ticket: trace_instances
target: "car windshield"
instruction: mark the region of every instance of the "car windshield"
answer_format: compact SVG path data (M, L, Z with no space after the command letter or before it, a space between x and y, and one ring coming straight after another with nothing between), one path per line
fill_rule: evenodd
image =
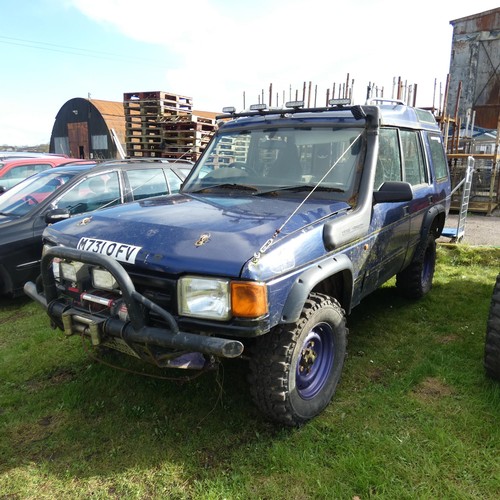
M347 201L354 200L365 150L363 129L351 127L336 128L335 127L291 127L226 131L222 128L198 163L182 190L185 193L236 193L250 195L292 195L298 192L302 197L305 190L315 190L315 196L326 196Z
M45 171L37 175L28 178L18 184L0 196L0 214L5 215L23 216L28 213L55 191L71 179L76 173L61 173L51 169L50 171Z

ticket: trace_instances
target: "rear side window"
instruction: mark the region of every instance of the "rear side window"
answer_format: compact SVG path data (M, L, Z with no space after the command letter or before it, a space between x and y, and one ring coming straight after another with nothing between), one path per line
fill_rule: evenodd
M427 170L424 159L419 133L415 131L407 130L400 130L404 162L404 180L412 185L412 186L428 182Z
M378 190L383 183L389 181L402 181L401 166L401 159L397 129L380 129L379 152L376 170L376 174L374 186L375 190Z
M168 168L165 172L166 173L171 193L175 193L179 192L182 181L178 176L178 175Z
M443 142L441 135L437 133L433 133L429 132L427 135L428 139L428 146L430 151L430 155L435 174L437 180L443 179L447 179L449 176L448 167L445 154Z
M138 200L150 197L168 194L168 189L163 169L151 168L146 168L148 169L127 170L127 174L132 192L134 200Z

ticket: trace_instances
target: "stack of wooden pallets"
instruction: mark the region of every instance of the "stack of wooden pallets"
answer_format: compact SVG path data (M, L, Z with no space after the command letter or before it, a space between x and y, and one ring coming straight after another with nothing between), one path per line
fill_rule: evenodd
M195 161L199 156L208 142L215 128L216 123L214 118L198 116L192 111L192 98L160 91L125 93L123 102L126 126L126 143L127 157L150 157L181 158Z

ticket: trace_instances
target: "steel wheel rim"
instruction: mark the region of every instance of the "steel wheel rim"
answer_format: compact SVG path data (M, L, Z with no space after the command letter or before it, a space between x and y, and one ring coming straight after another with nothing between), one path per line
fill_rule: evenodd
M334 350L333 331L331 326L326 323L318 323L308 334L302 345L296 369L296 383L298 394L304 399L310 399L316 396L323 388L328 379L333 366L334 356Z
M429 248L427 248L425 253L422 272L422 279L423 283L428 284L426 283L430 280L432 273L432 250Z

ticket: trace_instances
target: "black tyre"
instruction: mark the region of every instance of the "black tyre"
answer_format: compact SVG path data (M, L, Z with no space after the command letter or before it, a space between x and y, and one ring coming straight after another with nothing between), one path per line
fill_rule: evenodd
M294 324L278 326L267 334L257 339L250 362L250 373L249 378L251 395L258 408L271 420L290 426L297 426L306 422L320 413L330 403L340 379L346 353L347 331L344 312L336 300L320 294L311 294L304 306L299 320Z
M396 287L405 297L414 299L421 298L431 290L436 261L436 242L433 234L428 234L427 241L425 246L419 253L415 255L413 262L396 276Z
M500 380L500 273L497 278L492 297L487 325L486 339L485 346L484 364L487 375L497 380Z

